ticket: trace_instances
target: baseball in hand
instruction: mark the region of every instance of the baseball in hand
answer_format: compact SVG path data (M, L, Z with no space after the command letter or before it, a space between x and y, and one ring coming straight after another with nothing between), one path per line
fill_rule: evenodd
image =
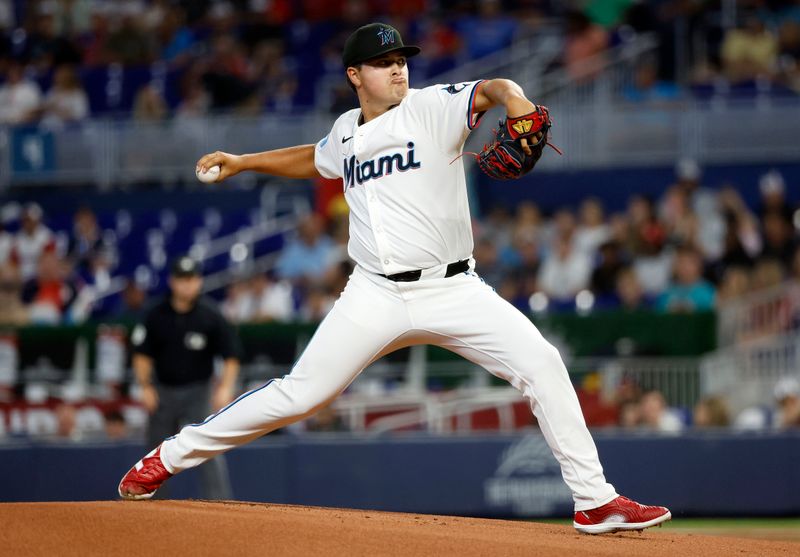
M201 172L200 168L196 168L196 175L198 179L202 182L207 183L212 183L216 181L220 174L220 168L217 164L207 169L206 172Z

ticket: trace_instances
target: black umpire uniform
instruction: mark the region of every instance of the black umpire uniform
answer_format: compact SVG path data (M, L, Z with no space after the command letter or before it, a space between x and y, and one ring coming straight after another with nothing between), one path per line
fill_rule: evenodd
M155 447L186 424L201 422L212 413L211 399L219 405L231 398L239 369L238 355L240 351L238 339L234 330L211 301L199 296L202 285L202 275L199 264L194 260L185 256L176 260L172 266L170 276L170 294L146 312L142 323L136 326L131 338L134 349L134 372L143 394L143 400L150 413L147 431L147 447ZM216 458L201 466L204 497L211 499L231 499L232 495L225 460ZM223 375L215 389L229 389L228 396L218 397L219 392L213 390L214 361L217 356L224 358ZM163 498L166 494L160 489L158 494Z

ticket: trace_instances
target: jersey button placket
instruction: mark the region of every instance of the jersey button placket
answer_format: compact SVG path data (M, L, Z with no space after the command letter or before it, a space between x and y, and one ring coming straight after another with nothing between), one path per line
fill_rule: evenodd
M376 185L368 182L365 186L367 195L370 217L373 233L378 251L378 255L382 258L383 268L385 274L389 274L387 267L391 262L391 256L389 247L382 223L380 202L378 200L378 193L375 191Z

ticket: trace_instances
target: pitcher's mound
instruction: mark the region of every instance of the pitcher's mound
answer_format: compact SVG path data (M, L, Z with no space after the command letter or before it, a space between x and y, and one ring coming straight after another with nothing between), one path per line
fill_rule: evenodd
M581 535L568 526L536 524L527 522L264 504L190 501L133 501L79 503L12 503L0 505L0 554L19 556L122 556L187 555L200 556L243 555L296 556L465 556L647 556L702 555L706 557L737 555L782 556L799 555L799 543L677 534L650 530L643 532L596 536Z

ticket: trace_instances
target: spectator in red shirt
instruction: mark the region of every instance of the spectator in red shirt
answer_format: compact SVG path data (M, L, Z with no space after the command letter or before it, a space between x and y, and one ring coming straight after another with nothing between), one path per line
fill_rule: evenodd
M44 252L40 257L37 270L37 276L26 283L22 295L23 300L28 306L30 321L34 323L45 324L58 324L62 321L76 294L76 288L70 281L65 278L66 271L64 262L53 252Z

